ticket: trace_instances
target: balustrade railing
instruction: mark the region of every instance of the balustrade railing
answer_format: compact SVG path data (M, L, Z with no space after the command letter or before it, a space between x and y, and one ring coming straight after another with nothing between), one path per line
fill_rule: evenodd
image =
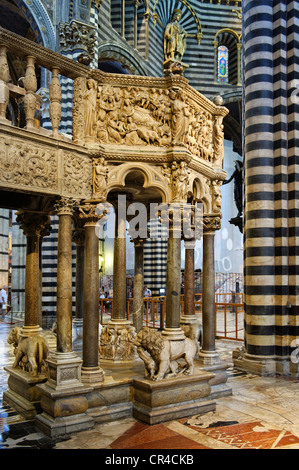
M88 67L65 57L1 27L0 28L0 122L10 123L7 119L7 110L10 97L13 101L14 99L18 107L23 101L25 114L26 130L40 131L40 128L35 119L36 112L39 108L38 103L39 98L37 92L38 83L37 79L36 70L38 66L48 71L49 82L49 110L52 129L51 137L59 138L58 130L61 118L61 96L62 98L59 76L67 77L72 80L78 77L86 77L90 71ZM18 77L17 83L13 83L10 76L8 61L8 53L26 60L26 69L24 77Z

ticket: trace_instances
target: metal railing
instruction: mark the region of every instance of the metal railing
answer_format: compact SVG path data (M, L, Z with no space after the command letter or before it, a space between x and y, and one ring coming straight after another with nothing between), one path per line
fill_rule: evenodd
M216 324L215 333L216 339L227 339L239 341L244 341L244 316L243 293L234 294L228 293L215 294ZM165 318L166 312L165 307L166 299L164 295L159 297L150 297L144 298L144 326L158 329L162 329L165 324ZM102 325L106 325L111 318L113 306L113 298L99 299L99 320ZM196 315L200 323L202 312L202 294L196 294L194 302ZM126 299L126 319L133 322L133 298ZM184 310L184 296L181 294L181 313L183 316Z

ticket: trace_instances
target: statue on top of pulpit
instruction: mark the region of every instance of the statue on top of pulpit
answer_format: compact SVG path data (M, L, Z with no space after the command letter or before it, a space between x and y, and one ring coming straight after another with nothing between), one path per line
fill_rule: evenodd
M186 40L187 34L183 27L179 23L182 15L182 11L178 9L174 9L172 16L172 21L166 26L164 34L164 53L165 61L172 59L179 61L181 61L186 50Z

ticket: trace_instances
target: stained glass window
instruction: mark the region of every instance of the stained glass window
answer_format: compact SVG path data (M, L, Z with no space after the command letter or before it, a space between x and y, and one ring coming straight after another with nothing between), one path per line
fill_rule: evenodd
M218 82L221 83L228 83L228 51L227 47L223 46L219 46L218 49Z

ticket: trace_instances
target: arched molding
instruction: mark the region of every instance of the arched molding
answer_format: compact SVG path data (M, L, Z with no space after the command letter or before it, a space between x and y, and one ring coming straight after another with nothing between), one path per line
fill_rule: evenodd
M191 190L193 194L193 202L203 203L203 214L211 213L212 207L212 197L210 189L210 182L207 178L201 177L195 174L191 173L190 178L190 182L189 182Z
M230 84L234 84L240 87L242 83L241 74L241 65L242 43L242 34L238 34L236 31L231 28L223 28L218 30L214 37L213 43L214 45L214 84L218 83L218 50L219 46L226 46L228 50L229 56L229 68L234 61L236 73L233 81L228 80ZM232 38L234 44L232 45L228 38ZM232 57L232 51L234 57Z
M98 49L98 53L99 61L103 60L112 60L120 63L124 69L128 70L128 74L135 75L147 76L147 71L140 62L140 58L128 49L116 42L111 42L109 41L100 45Z
M218 36L220 36L222 34L229 34L233 36L236 39L237 43L240 43L242 38L242 34L239 35L237 32L230 28L223 28L216 32L214 39L214 43L216 40L218 43Z
M17 6L23 11L31 26L36 36L38 42L41 42L43 46L50 49L54 51L56 47L56 35L54 27L52 22L42 2L37 0L31 0L30 2L26 2L23 0L14 0Z
M126 179L129 174L133 172L139 172L143 177L143 189L147 189L147 188L155 190L161 195L162 202L167 203L171 201L171 192L169 187L161 172L157 167L153 167L144 163L133 162L129 162L117 166L113 168L109 171L109 176L107 190L108 193L114 190L118 189L122 189L125 187L130 187L126 185Z

